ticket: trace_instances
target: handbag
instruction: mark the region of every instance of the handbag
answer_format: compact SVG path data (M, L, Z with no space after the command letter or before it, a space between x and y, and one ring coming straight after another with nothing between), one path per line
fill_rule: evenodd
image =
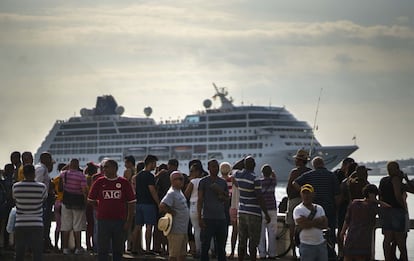
M294 234L294 242L297 247L299 247L300 243L300 233L302 229L298 226L296 224ZM311 211L307 218L307 219L311 220L315 217L317 210L317 209L316 205L313 205L314 208Z
M83 194L79 194L73 193L66 191L63 187L63 198L62 202L65 206L66 208L71 209L85 209L86 205L85 203L85 199ZM65 182L66 184L67 176L67 171L65 174Z

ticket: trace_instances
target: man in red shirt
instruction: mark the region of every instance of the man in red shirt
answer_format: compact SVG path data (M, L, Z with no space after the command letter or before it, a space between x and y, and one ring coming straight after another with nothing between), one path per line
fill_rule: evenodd
M117 176L118 166L117 162L113 160L107 160L103 166L104 176L96 180L92 186L88 197L88 201L96 206L98 225L98 261L108 260L108 254L110 250L110 243L112 240L112 255L114 261L118 261L122 259L122 255L124 251L126 234L127 230L131 225L133 221L133 212L136 200L131 185L125 178Z

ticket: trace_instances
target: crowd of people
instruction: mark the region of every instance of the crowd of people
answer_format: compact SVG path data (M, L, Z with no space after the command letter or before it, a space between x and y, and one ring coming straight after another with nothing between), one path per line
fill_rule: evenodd
M203 261L213 257L220 261L235 258L237 245L237 260L251 259L276 259L278 212L275 190L277 183L277 176L271 165L257 166L254 157L248 156L233 164L210 159L205 170L200 160L191 160L188 165L188 173L178 169L179 163L176 159L170 159L167 164L159 164L156 155L148 155L138 163L132 155L124 158L125 173L119 173L118 163L111 159L105 159L98 164L90 162L82 170L78 158L57 165L58 176L50 178L55 163L50 153L43 152L38 163L34 165L32 153L12 152L9 164L5 164L0 181L0 252L7 248L15 250L15 260L22 260L29 249L34 260L42 260L43 253L52 251L68 255L80 255L88 252L97 254L99 260L107 260L110 254L114 261L121 260L125 252L135 255L168 255L170 260L183 260L189 255ZM407 192L414 193L414 185L400 169L398 163L394 161L387 164L388 176L382 179L378 187L368 182L368 168L359 165L351 158L344 159L341 168L333 172L325 168L324 158L314 157L308 167L310 159L307 151L299 149L294 157L296 165L289 174L286 190L287 194L286 223L289 227L291 244L298 247L301 260L369 260L373 259L372 236L377 214L381 217L384 237L384 255L386 260L396 260L396 247L400 252L399 260L408 260L406 244L408 224ZM53 243L50 237L51 221L56 221ZM82 231L86 231L86 246L82 245L81 237ZM230 238L230 253L226 253L226 243ZM292 246L292 256L298 259L296 248ZM232 225L231 235L227 234Z

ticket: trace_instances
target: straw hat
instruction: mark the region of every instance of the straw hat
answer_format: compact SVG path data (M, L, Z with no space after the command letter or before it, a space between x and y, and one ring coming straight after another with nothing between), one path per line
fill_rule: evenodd
M310 159L309 156L308 152L306 150L300 149L299 149L296 154L296 155L293 156L293 158L295 158L303 160L308 160Z
M163 231L164 236L167 236L170 232L171 231L173 218L171 214L170 213L166 213L164 216L159 219L158 224L158 229L161 231Z

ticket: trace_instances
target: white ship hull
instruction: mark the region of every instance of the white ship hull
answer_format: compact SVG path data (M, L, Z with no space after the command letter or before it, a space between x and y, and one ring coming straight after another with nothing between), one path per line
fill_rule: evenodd
M209 109L210 102L205 102L206 111L188 115L181 121L155 123L153 119L146 117L127 117L121 116L124 108L118 107L112 96L106 96L98 97L96 108L91 110L81 109L81 117L73 117L66 121L57 121L35 155L37 161L41 152L49 151L57 162L67 162L72 158L78 158L82 166L91 161L98 163L105 157L117 160L120 164L120 175L123 169L123 160L125 156L134 155L137 161L142 160L148 154L156 155L160 159L159 163L166 163L168 159L175 158L179 160L181 172L188 173L188 162L192 159L197 158L201 160L206 169L208 159L214 158L221 162L226 161L232 164L249 154L256 159L256 173L260 175L260 169L263 164L270 164L275 171L279 181L286 181L291 170L294 166L293 156L299 148L311 151L311 156L322 156L325 160L327 168L333 168L359 147L355 146L321 146L313 135L313 131L306 122L296 120L284 107L244 106L233 106L232 101L226 98L227 93L221 92L217 89L216 95L221 99L222 107L218 109ZM146 108L147 117L151 112L151 108Z

